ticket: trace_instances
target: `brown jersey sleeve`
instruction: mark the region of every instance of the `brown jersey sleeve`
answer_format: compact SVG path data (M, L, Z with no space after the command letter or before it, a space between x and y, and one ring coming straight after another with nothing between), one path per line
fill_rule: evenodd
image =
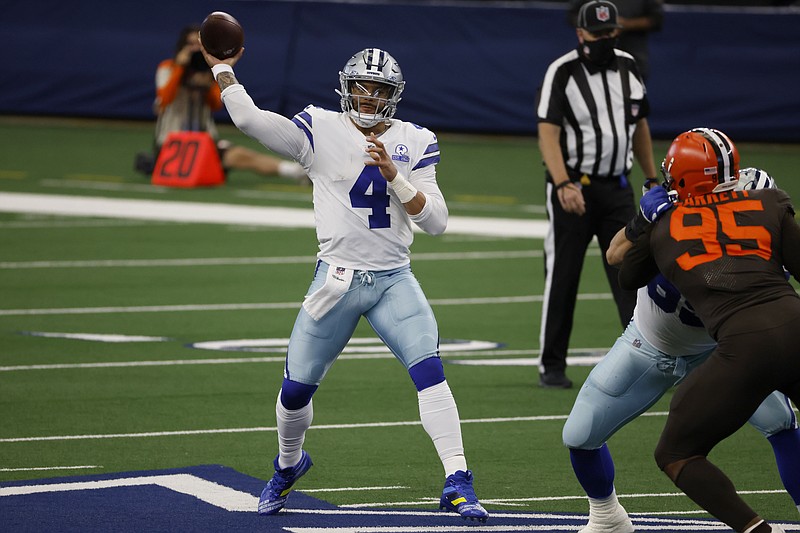
M660 272L651 252L650 237L654 225L650 225L646 230L626 253L620 266L618 277L620 287L627 290L634 290L646 285L651 279Z
M781 212L780 225L781 241L780 250L781 258L784 268L790 272L797 280L800 280L800 227L795 218L795 212L789 196L785 191L779 189L775 189L772 191L777 198L777 210Z
M800 227L796 221L792 212L787 210L781 221L781 252L784 267L798 280L800 280Z

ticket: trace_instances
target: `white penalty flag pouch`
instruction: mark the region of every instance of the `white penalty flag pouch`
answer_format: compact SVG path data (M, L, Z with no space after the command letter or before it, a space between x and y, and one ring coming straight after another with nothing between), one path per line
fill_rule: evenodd
M329 264L325 282L321 288L306 296L302 305L308 314L317 322L326 315L349 289L353 278L354 270L342 267L335 267Z

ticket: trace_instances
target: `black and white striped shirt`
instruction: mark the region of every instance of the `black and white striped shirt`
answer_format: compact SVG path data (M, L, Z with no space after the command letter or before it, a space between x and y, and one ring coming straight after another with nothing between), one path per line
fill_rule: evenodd
M595 177L616 177L630 172L633 159L633 137L637 122L649 114L649 106L645 88L633 56L615 48L616 57L608 67L598 67L581 58L578 50L574 49L556 60L548 67L539 95L537 106L537 121L551 123L562 127L560 142L565 163L569 170Z

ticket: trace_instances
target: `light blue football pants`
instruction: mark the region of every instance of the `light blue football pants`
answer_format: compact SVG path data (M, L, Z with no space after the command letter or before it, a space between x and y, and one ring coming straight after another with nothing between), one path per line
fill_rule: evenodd
M589 450L600 448L616 431L648 409L670 388L674 386L709 356L712 350L700 354L677 358L666 356L644 340L635 324L631 322L612 348L590 373L580 391L562 432L563 441L566 447ZM768 396L748 421L766 437L796 426L796 418L785 396L777 391ZM640 347L633 346L636 339L640 342Z
M395 356L407 369L428 358L438 356L438 327L432 310L409 265L395 269L384 271L356 271L349 289L329 312L316 322L302 307L299 312L289 341L285 371L285 378L309 385L319 385L333 363L351 338L361 316L365 317L373 329ZM311 294L324 285L329 264L318 260L314 278L306 294Z

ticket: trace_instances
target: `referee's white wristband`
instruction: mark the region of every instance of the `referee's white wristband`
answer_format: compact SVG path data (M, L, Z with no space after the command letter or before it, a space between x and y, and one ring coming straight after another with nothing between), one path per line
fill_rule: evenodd
M233 75L233 70L232 66L224 63L219 63L210 68L215 79L215 81L219 74L225 72L229 72Z
M417 195L417 189L404 177L399 172L393 180L388 182L389 185L396 194L399 200L404 204L409 202Z

